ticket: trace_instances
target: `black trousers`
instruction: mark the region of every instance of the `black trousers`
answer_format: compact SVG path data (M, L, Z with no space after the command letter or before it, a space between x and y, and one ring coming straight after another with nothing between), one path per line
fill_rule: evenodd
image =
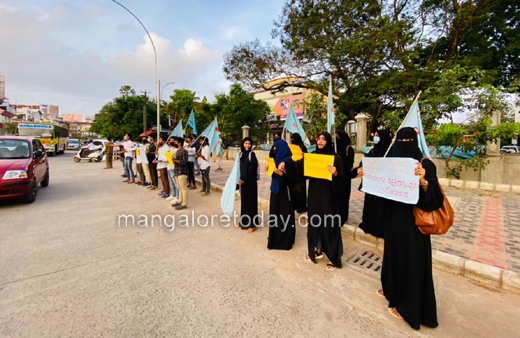
M188 174L188 184L195 185L194 165L194 162L187 162Z

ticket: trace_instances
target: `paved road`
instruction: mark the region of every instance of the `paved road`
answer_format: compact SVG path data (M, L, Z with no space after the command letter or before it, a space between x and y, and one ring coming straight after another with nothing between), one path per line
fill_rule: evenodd
M177 228L169 233L164 228L121 228L117 226L117 215L123 213L168 215L173 209L153 193L137 186L121 183L120 169L103 171L100 163L74 163L71 154L51 158L51 182L48 188L40 190L35 204L1 203L0 209L0 337L185 337L190 336L305 337L516 337L520 329L520 296L502 291L494 291L473 284L459 276L435 271L440 327L434 330L423 328L417 333L387 313L385 302L374 293L379 285L378 274L347 263L349 257L367 250L363 245L345 239L345 268L332 272L325 271L325 260L316 265L305 262L305 229L298 228L296 247L288 252L266 250L267 228L249 235L235 228L213 227ZM189 200L196 213L219 214L220 195L215 193L204 198L192 193Z
M520 195L479 190L459 189L451 187L444 187L445 192L449 199L455 211L455 223L447 235L439 236L432 236L432 248L464 258L505 269L520 272ZM358 191L360 179L355 179L352 183L349 223L356 226L360 224L364 200L364 193ZM210 176L213 183L224 185L233 165L233 161L223 161L224 172L211 172ZM259 197L269 200L270 177L263 172L259 184ZM212 166L217 167L215 162Z

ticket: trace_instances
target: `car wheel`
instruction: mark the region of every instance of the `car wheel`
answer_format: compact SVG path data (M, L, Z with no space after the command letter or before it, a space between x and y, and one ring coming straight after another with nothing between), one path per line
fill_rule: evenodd
M78 157L74 157L74 161L76 162L80 162L82 160Z
M42 188L43 187L47 187L49 185L50 179L49 171L47 169L46 174L44 179L41 183Z
M23 201L26 203L33 203L36 199L37 192L37 188L36 181L33 180L28 194L23 198Z

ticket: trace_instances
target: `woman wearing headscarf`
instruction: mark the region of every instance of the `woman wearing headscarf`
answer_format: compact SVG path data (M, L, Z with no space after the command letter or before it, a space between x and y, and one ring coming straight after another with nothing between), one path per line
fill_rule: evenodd
M274 143L273 145L270 151L269 152L269 157L274 159L275 157L276 150L276 146ZM281 134L280 132L276 132L273 137L274 141L275 144L277 141L281 139Z
M362 220L361 224L359 226L364 232L379 238L384 238L384 224L386 216L387 206L387 200L381 197L365 193ZM373 139L374 143L374 148L365 156L370 157L384 157L392 142L392 138L390 134L387 130L378 130L375 134ZM356 168L352 171L352 179L358 175L358 170L361 166Z
M436 301L432 273L432 261L430 236L422 234L416 225L413 211L414 205L389 200L385 225L385 235L384 252L381 279L383 289L377 292L389 301L389 311L395 318L403 318L413 328L418 330L421 324L433 328L438 326L436 308ZM418 163L415 172L420 181L419 200L415 206L425 211L433 211L438 209L443 205L444 197L440 189L436 173L436 168L432 161L425 159L420 163L423 156L418 146L417 133L413 128L407 127L399 130L396 136L396 141L389 153L388 157L395 157L414 158Z
M308 202L308 232L307 236L308 244L308 254L307 259L315 263L317 259L321 259L324 252L327 256L329 261L326 270L331 271L342 267L341 259L343 252L343 246L341 234L341 222L339 197L344 194L345 188L345 178L340 157L335 152L332 143L332 137L327 131L318 135L316 153L323 155L330 155L334 156L334 165L327 167L332 174L332 181L309 177ZM298 174L303 174L303 165L304 159L297 161L289 160L280 168L285 170L290 177L295 173Z
M285 140L279 140L275 142L276 152L275 163L276 167L272 175L271 186L269 225L268 249L290 250L295 241L295 222L294 209L292 201L292 196L290 190L290 180L288 175L278 168L279 165L289 160L292 155L290 148Z
M346 223L348 219L349 213L349 206L351 190L351 181L350 177L354 161L355 154L354 149L350 146L351 140L347 133L341 131L336 132L337 152L341 159L344 173L345 181L345 194L340 195L340 207L341 223L342 225Z
M307 187L305 178L301 175L296 175L292 177L292 183L290 189L291 197L295 211L299 213L303 213L307 211ZM297 133L293 133L291 136L291 144L298 145L303 153L308 153L307 149L303 142L302 137Z
M241 204L240 228L250 233L254 232L258 224L258 186L257 181L258 161L255 154L252 150L252 139L246 136L241 143L240 164L240 177L237 184L240 186Z

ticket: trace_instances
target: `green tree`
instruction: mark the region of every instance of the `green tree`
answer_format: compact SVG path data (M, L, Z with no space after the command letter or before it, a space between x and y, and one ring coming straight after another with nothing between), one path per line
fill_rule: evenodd
M166 115L175 117L173 119L177 124L182 120L185 126L192 110L194 110L194 105L195 97L196 93L191 91L187 89L175 89L170 97L172 101L165 105L164 111Z
M144 96L139 96L135 95L135 90L123 86L120 91L121 96L115 98L110 102L104 105L96 115L90 131L99 133L104 137L111 139L121 139L126 133L130 134L133 139L137 138L143 131L143 109L145 102ZM147 108L147 125L148 129L154 125L156 120L156 106L153 101L146 100ZM163 114L161 117L161 128L167 127L168 123L167 117Z

